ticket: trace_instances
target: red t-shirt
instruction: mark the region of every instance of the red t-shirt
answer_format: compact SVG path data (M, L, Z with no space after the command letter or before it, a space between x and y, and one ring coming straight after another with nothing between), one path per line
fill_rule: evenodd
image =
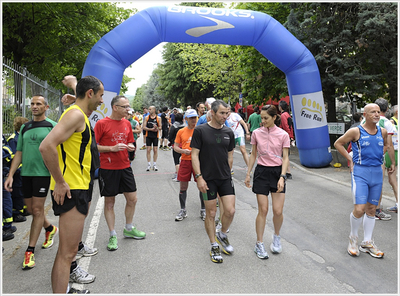
M106 117L96 122L94 129L95 133L96 143L103 146L114 146L119 143L125 143L123 144L133 143L134 139L131 125L129 121L123 118L122 120L114 120ZM104 152L100 153L100 166L102 169L115 170L119 170L124 169L130 167L131 164L129 160L128 152L127 150L123 150L118 152Z
M293 130L293 128L290 128L288 122L288 118L291 118L290 114L287 112L283 112L281 115L281 126L279 126L289 134L290 139L294 139Z

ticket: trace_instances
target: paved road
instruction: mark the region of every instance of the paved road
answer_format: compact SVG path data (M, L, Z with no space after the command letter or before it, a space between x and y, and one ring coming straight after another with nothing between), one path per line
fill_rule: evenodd
M138 202L134 220L136 226L148 234L145 240L124 239L122 235L124 224L124 196L118 196L116 204L116 228L119 239L119 249L113 253L106 250L109 235L103 214L103 199L99 196L97 182L93 202L85 225L84 240L88 245L97 247L100 251L95 257L81 259L79 263L82 267L97 276L95 283L84 285L73 285L79 288L86 288L97 294L120 294L124 293L147 294L268 294L311 293L315 294L398 293L398 215L393 213L391 221L377 221L374 234L376 243L385 253L384 259L376 259L364 253L359 258L351 258L346 251L349 228L349 214L352 208L348 168L335 169L331 167L316 169L305 168L299 165L298 154L294 148L290 157L293 180L288 181L282 232L283 254L270 256L269 260L259 260L253 252L256 237L254 227L257 208L255 195L244 186L245 166L238 148L234 156L234 180L237 199L235 217L228 237L236 252L231 256L224 256L224 264L213 264L209 257L209 244L199 212L200 206L197 188L194 182L189 184L187 205L188 217L181 222L175 222L174 218L179 209L178 193L180 184L172 181L173 165L171 151L160 151L158 172L146 172L145 151L138 150L133 166L138 187ZM3 283L2 290L3 294L51 293L50 273L58 245L57 237L53 247L47 250L39 248L45 237L42 233L35 251L36 268L26 271L21 270L23 255L27 244L31 216L28 221L17 224L16 239L2 243L5 249L2 258ZM271 213L268 213L264 239L266 246L270 245L273 226ZM385 184L383 206L391 206L394 201L393 192ZM54 217L48 197L46 210L50 221L58 225L58 218Z

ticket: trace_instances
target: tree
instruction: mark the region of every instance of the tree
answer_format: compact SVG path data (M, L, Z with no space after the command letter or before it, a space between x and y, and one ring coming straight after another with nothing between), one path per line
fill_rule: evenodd
M60 89L64 88L61 81L64 76L72 74L80 78L87 55L90 50L99 39L130 16L134 11L116 7L116 3L86 2L75 3L71 2L35 2L29 3L3 2L3 55L19 65L26 68L31 73L43 80L47 80L52 86Z

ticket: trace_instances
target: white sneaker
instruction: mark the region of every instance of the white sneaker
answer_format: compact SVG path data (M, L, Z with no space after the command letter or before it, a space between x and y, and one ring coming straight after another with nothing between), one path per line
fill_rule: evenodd
M98 249L96 248L91 248L84 244L84 247L80 250L77 252L76 259L79 259L83 257L87 257L95 255L98 253Z
M150 171L151 167L149 164L146 170L146 171Z
M270 246L272 253L277 254L281 253L282 251L282 247L279 235L273 234L273 241Z
M70 277L69 282L82 284L86 284L94 282L95 278L95 276L93 275L91 275L84 270L78 265L73 271L70 275Z
M258 258L263 259L268 259L269 257L269 256L265 249L263 242L259 243L256 243L254 250Z
M158 171L158 169L156 165L153 165L153 169L154 171Z

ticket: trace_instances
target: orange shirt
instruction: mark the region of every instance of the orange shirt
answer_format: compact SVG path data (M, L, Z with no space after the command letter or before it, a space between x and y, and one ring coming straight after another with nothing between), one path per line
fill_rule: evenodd
M185 128L180 129L177 134L175 139L175 143L179 144L179 147L182 149L187 149L191 150L190 144L194 130L195 129L190 129L187 127L183 127ZM191 155L181 154L181 159L184 160L191 160Z

